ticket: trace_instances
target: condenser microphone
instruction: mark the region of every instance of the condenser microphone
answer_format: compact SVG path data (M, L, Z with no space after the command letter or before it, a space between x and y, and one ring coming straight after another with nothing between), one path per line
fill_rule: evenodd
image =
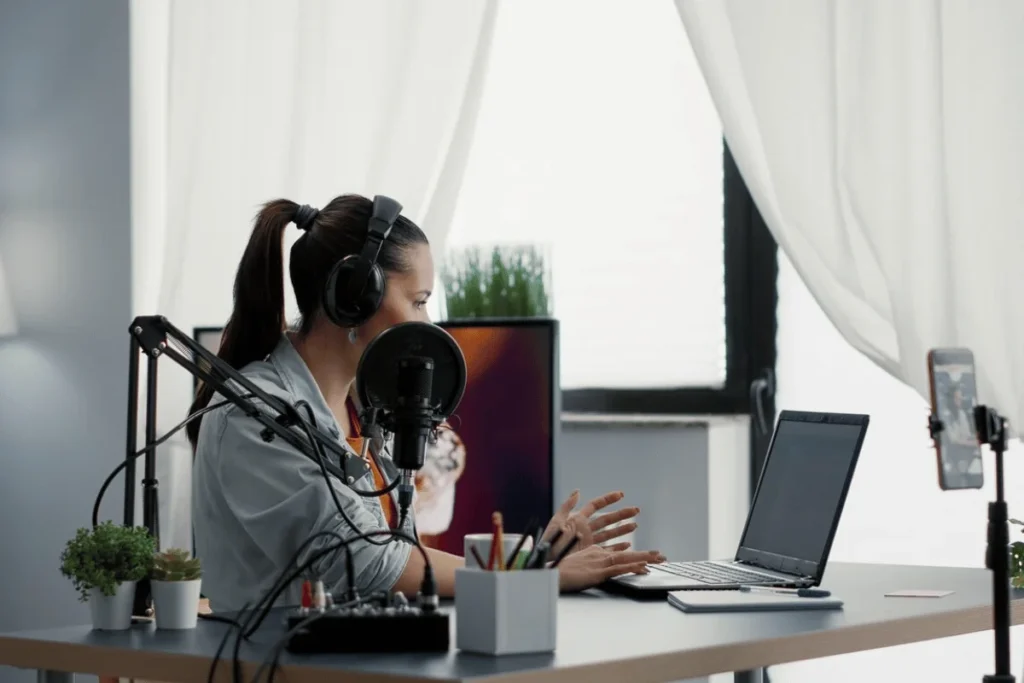
M414 490L414 472L423 468L427 443L437 424L431 403L434 368L434 362L430 357L411 356L398 359L396 402L392 416L394 439L392 457L395 465L401 472L401 481L398 488L399 508L407 510L412 501Z
M436 430L456 409L464 393L466 382L466 367L464 357L454 338L441 328L428 323L410 322L389 328L373 339L362 355L357 372L357 391L366 412L377 425L394 436L391 458L401 475L397 490L401 526L404 522L415 491L415 472L423 467L427 445Z

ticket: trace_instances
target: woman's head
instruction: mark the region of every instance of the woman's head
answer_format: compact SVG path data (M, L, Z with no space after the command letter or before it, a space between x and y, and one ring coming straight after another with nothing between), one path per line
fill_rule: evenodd
M434 271L427 238L421 229L404 217L398 217L376 259L387 280L381 307L364 324L352 330L340 328L332 323L323 310L323 295L330 273L340 260L361 253L366 238L374 202L359 195L343 195L333 199L318 212L284 199L268 202L260 211L237 271L234 286L234 308L224 330L218 355L236 369L266 357L274 349L286 327L283 264L284 231L297 222L303 233L291 248L289 262L291 284L301 319L299 335L305 338L313 334L338 344L347 337L355 341L344 343L356 359L370 339L397 323L415 320L428 321L426 306L434 281ZM205 407L213 392L204 386L197 395L192 410ZM194 446L198 433L197 420L190 424L189 437Z

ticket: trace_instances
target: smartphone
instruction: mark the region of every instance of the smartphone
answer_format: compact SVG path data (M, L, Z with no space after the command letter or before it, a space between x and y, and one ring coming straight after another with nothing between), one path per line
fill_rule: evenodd
M981 452L974 421L974 407L978 404L973 353L966 348L939 348L928 351L928 367L932 415L942 427L932 435L937 457L939 485L942 490L982 488L984 482Z

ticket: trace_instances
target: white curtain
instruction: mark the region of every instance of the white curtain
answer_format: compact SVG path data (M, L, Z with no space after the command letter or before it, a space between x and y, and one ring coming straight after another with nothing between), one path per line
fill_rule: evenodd
M935 457L926 433L926 352L936 346L967 346L975 352L980 400L1002 411L1020 431L1024 426L1024 319L1015 297L1023 291L1024 213L1019 167L1024 154L1024 84L1019 71L1024 59L1024 4L1014 0L975 3L952 0L784 0L764 4L737 0L675 0L722 121L724 133L756 203L784 253L780 278L779 407L870 412L872 424L833 552L834 560L982 566L986 511L993 475L988 459L985 490L943 494L937 487ZM960 680L992 671L991 633L954 640L844 657L842 663L827 661L773 668L772 681L861 680L868 676L916 676L938 681ZM1007 493L1012 515L1024 477L1016 445L1008 458ZM1014 669L1020 667L1020 648L1014 650Z
M496 0L470 3L451 0L425 2L338 0L217 0L133 0L132 13L133 233L135 313L160 313L188 334L196 326L224 324L230 312L233 275L259 205L278 196L319 207L340 193L386 194L402 201L406 215L422 226L436 249L442 248L472 135L496 9ZM190 452L182 433L159 458L162 545L190 546ZM187 411L192 384L185 372L166 360L161 366L160 431L180 421Z
M1016 0L990 0L981 4L956 0L787 0L763 4L735 0L675 0L720 115L727 140L762 215L817 301L848 342L882 367L922 393L927 389L925 354L932 346L961 345L972 348L979 368L979 393L1019 425L1024 425L1024 319L1008 296L1024 291L1024 270L1018 267L1024 250L1024 194L1020 190L1020 166L1024 153L1024 81L1019 74L1024 58L1024 4Z

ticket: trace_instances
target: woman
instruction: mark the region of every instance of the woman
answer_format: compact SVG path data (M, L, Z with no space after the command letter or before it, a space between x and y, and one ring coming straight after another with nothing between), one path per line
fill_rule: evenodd
M263 389L294 404L305 402L317 426L337 438L349 453L342 464L348 482L331 479L343 508L360 533L393 527L398 517L393 496L359 497L350 489L380 490L397 472L383 451L365 460L354 389L357 364L367 343L390 326L407 321L428 321L426 306L434 281L434 267L425 233L400 215L376 258L385 276L385 293L378 309L364 324L346 329L332 322L324 312L324 293L330 272L341 259L362 252L374 203L360 196L345 195L318 210L281 199L266 204L260 212L236 274L233 311L225 329L218 355ZM279 438L265 442L259 424L232 406L215 410L189 426L189 437L194 449L193 514L197 554L204 564L204 590L214 610L235 610L265 595L299 547L316 532L332 531L346 538L356 535L338 512L318 465ZM580 537L575 551L560 564L560 584L564 591L580 590L622 573L646 573L646 563L664 561L658 553L630 551L624 542L606 548L596 545L632 532L638 508L595 514L623 497L611 492L577 509L578 494L570 495L547 526L546 538L563 528L563 538ZM415 595L422 584L425 562L408 542L356 541L350 544L356 587L363 596L380 590ZM282 240L292 222L303 232L290 252L290 279L302 322L294 332L285 329ZM427 549L440 597L453 596L455 569L464 565L463 558L433 549ZM314 565L329 592L344 590L347 584L344 551L338 551ZM201 386L191 411L208 406L212 390ZM300 563L331 541L325 534L298 557ZM297 604L299 586L293 585L282 599ZM414 534L414 514L410 514L401 531Z

